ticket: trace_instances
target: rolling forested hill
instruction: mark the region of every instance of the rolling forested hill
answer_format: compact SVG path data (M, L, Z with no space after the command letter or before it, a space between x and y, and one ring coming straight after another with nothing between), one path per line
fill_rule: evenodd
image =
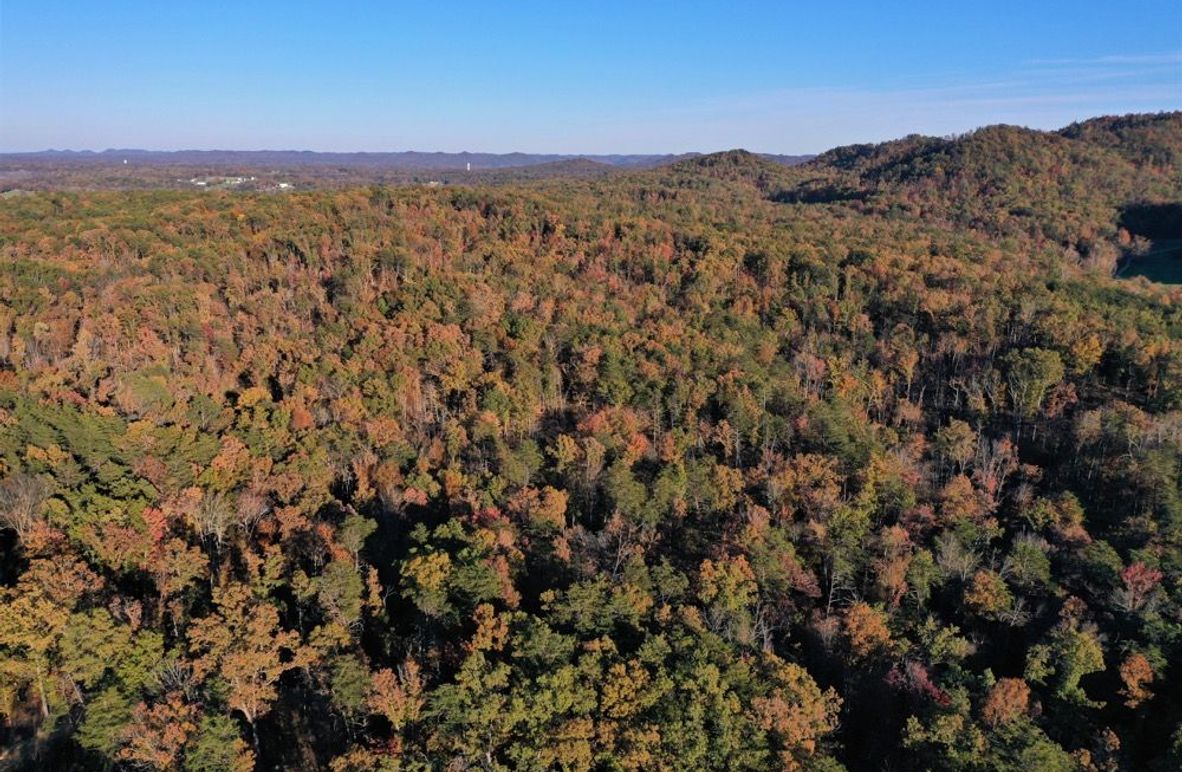
M630 173L490 186L365 186L279 193L212 191L44 191L0 198L0 763L19 769L876 769L1171 770L1182 760L1182 288L1110 277L1117 261L1170 236L1182 197L1182 114L1097 119L1052 134L995 126L964 136L842 148L792 168L738 150Z
M941 220L951 227L971 227L1001 237L1033 239L1038 247L1048 241L1062 246L1067 256L1111 272L1122 246L1127 248L1134 233L1120 233L1121 211L1138 203L1182 200L1179 160L1182 156L1182 115L1174 113L1090 120L1053 133L1003 126L988 127L955 139L913 137L881 145L841 147L820 156L812 165L820 174L800 189L781 194L790 199L815 201L830 197L869 200L865 209L884 216L899 215Z

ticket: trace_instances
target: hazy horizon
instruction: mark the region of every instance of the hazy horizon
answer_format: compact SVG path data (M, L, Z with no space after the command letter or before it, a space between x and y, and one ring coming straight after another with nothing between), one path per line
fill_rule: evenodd
M447 7L338 6L263 2L241 7L173 6L126 0L103 5L6 0L0 8L0 152L36 152L48 149L245 150L284 148L322 152L468 152L584 155L704 152L740 147L763 153L810 154L845 144L880 141L912 133L944 136L999 122L1049 130L1097 115L1182 109L1182 8L1175 2L1156 0L1139 5L1138 14L1107 3L1001 3L979 8L920 2L896 9L859 1L837 10L788 7L765 1L731 5L606 3L593 8L524 3L502 10L469 3Z
M303 153L325 155L391 155L408 154L462 156L506 156L517 155L574 158L651 157L690 155L706 155L731 151L744 151L759 155L791 157L796 156L815 156L843 145L833 145L822 149L804 152L783 152L736 146L675 151L629 152L605 151L601 152L552 152L518 148L504 151L493 151L478 149L442 150L426 148L370 149L363 148L332 150L320 150L296 147L191 147L155 148L124 146L89 148L50 147L27 150L0 150L0 155L89 154L95 155L125 153L181 154L185 153L288 154ZM1057 131L1076 123L1114 115L1123 115L1129 113L1104 113L1081 117L1065 124L1045 127L1027 126L1016 124L985 124L957 132L936 135L915 131L866 141L870 143L887 142L913 135L951 137L973 132L993 125L1016 125L1020 128L1043 131ZM1131 114L1145 114L1179 112L1177 108Z
M0 155L34 155L54 153L92 154L97 155L109 153L158 153L162 154L201 153L307 153L325 155L394 155L398 154L500 156L518 155L568 157L651 157L713 153L740 150L760 155L792 156L801 155L815 155L811 153L773 153L755 149L735 147L704 150L691 150L678 153L668 152L635 153L619 152L538 152L527 149L492 151L467 149L452 151L416 148L407 148L388 150L355 149L333 150L316 150L294 147L259 147L237 148L213 147L206 148L188 147L157 149L137 147L69 148L46 147L41 149L12 151L0 149Z

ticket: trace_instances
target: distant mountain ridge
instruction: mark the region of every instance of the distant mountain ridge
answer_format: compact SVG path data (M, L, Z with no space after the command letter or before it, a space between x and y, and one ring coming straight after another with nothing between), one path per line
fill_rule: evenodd
M698 153L671 154L561 154L460 152L456 153L413 151L383 152L327 152L284 150L200 150L152 151L137 149L109 149L101 151L51 150L23 153L0 153L0 162L68 162L110 164L126 160L162 166L177 165L276 167L338 167L407 170L466 170L470 164L472 170L504 169L574 161L590 161L613 167L644 168L659 166L703 155ZM762 154L763 158L781 165L795 165L811 159L812 155L788 155Z

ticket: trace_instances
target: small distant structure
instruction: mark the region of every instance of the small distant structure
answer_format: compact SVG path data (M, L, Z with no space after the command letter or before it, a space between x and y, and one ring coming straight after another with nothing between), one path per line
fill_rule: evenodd
M122 163L125 165L128 163L127 159L123 159Z
M466 171L470 172L471 170L471 164L472 163L468 162L466 164Z
M282 190L289 189L292 187L292 184L287 182L278 182L278 188Z

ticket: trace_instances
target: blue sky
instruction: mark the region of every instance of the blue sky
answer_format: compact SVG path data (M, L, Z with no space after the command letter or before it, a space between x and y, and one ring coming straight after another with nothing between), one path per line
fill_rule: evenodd
M602 153L708 151L737 147L780 153L816 152L840 144L888 139L914 132L942 135L1000 122L1051 129L1098 114L1182 109L1182 1L877 2L561 2L290 2L0 0L0 150L139 148L506 151Z

